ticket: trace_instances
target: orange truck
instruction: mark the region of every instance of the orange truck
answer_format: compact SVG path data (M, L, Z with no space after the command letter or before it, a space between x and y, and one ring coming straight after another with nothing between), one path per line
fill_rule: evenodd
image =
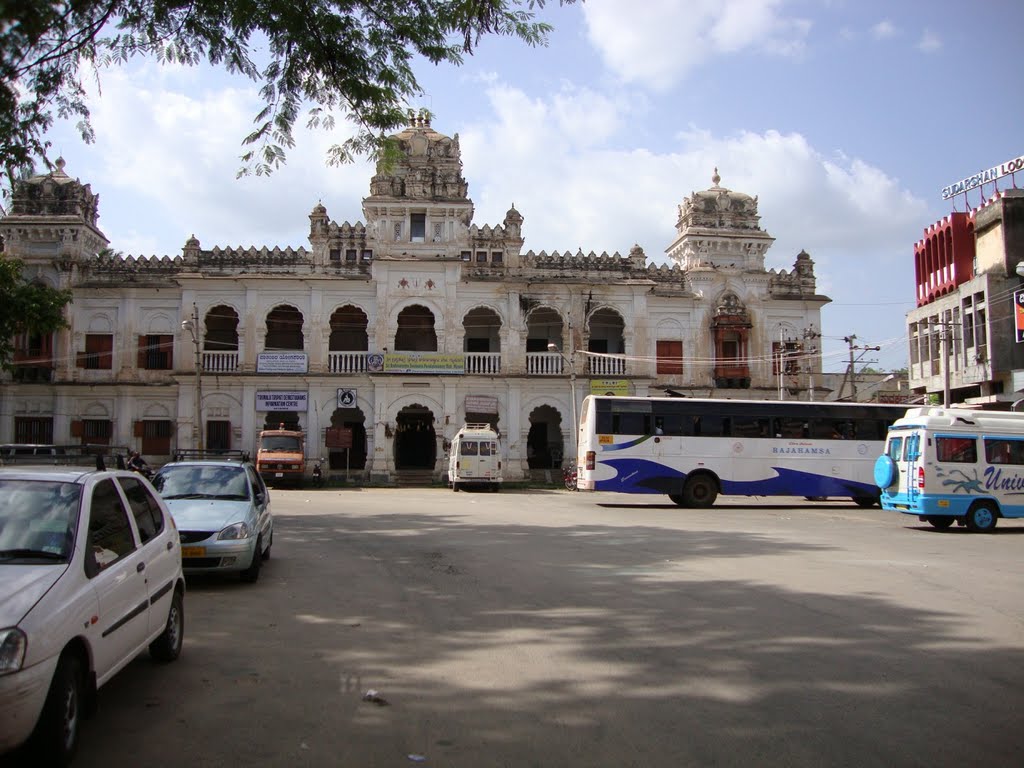
M305 436L302 431L286 429L283 423L278 429L262 430L259 434L256 458L256 469L268 485L292 485L297 487L302 485L305 467Z

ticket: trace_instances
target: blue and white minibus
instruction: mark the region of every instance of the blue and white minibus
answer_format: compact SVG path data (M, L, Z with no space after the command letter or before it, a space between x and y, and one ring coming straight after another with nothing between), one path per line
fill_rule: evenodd
M679 507L711 507L719 494L749 496L801 496L811 498L846 497L865 507L877 504L879 492L873 480L874 462L883 445L888 426L905 413L907 406L827 402L703 399L683 397L623 397L591 395L583 401L577 448L579 490L666 495Z
M925 407L911 409L890 428L884 454L876 459L875 480L881 491L881 502L884 509L914 515L936 528L945 529L957 523L975 532L991 532L999 518L1024 518L1024 413L990 412L954 408Z

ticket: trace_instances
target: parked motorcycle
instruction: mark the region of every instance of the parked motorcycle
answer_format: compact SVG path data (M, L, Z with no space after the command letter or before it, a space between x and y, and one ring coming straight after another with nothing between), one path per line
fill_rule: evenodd
M312 469L312 479L315 486L321 487L323 483L322 471L321 462L316 462Z
M574 491L578 490L577 476L578 474L575 462L569 462L563 469L563 479L565 487L568 490Z

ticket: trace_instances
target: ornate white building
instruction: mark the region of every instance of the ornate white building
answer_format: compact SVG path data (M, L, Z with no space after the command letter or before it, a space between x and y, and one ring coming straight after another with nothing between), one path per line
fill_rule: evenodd
M113 255L97 222L99 197L57 164L55 171L21 182L0 228L5 253L24 261L26 277L75 292L66 314L69 327L48 338L17 338L16 366L0 393L0 442L103 443L140 449L155 464L177 449L197 447L254 450L259 429L285 422L307 431L309 459L329 455L332 472L375 481L443 475L446 444L464 421L492 421L504 438L506 480L520 479L532 469L557 467L571 442L571 418L588 392L647 395L670 390L695 396L808 399L821 357L805 339L820 326L820 309L830 299L817 293L813 261L801 251L790 271L764 268L772 238L759 226L756 198L722 187L716 170L710 189L690 194L679 207L675 239L666 250L671 264L653 265L638 245L627 255L522 252L524 218L513 206L499 225L477 226L463 171L458 136L444 137L420 117L396 136L403 158L370 180L370 194L362 203L364 222L338 223L319 202L310 212L309 248L206 248L193 235L180 255L149 259Z

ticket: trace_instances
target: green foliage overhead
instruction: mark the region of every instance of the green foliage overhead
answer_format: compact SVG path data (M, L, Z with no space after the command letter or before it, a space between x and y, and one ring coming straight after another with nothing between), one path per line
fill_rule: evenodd
M49 145L45 135L55 118L76 119L84 141L94 140L82 72L94 73L142 55L167 63L195 65L205 61L260 83L264 106L254 118L254 130L243 139L242 173L268 174L282 163L294 143L293 127L304 111L310 127L333 128L332 112L340 111L357 125L356 136L330 149L328 163L348 162L357 154L381 155L387 136L406 124L409 101L422 92L411 66L417 56L435 64L460 65L486 35L517 37L530 46L546 45L551 26L534 19L546 0L222 0L21 0L0 2L0 160L9 177L36 158L45 158ZM578 0L558 0L564 6Z
M23 265L19 260L6 257L0 254L0 368L10 370L14 336L23 332L46 334L67 326L64 316L64 307L71 301L72 295L70 291L53 289L46 285L26 281L22 273Z

